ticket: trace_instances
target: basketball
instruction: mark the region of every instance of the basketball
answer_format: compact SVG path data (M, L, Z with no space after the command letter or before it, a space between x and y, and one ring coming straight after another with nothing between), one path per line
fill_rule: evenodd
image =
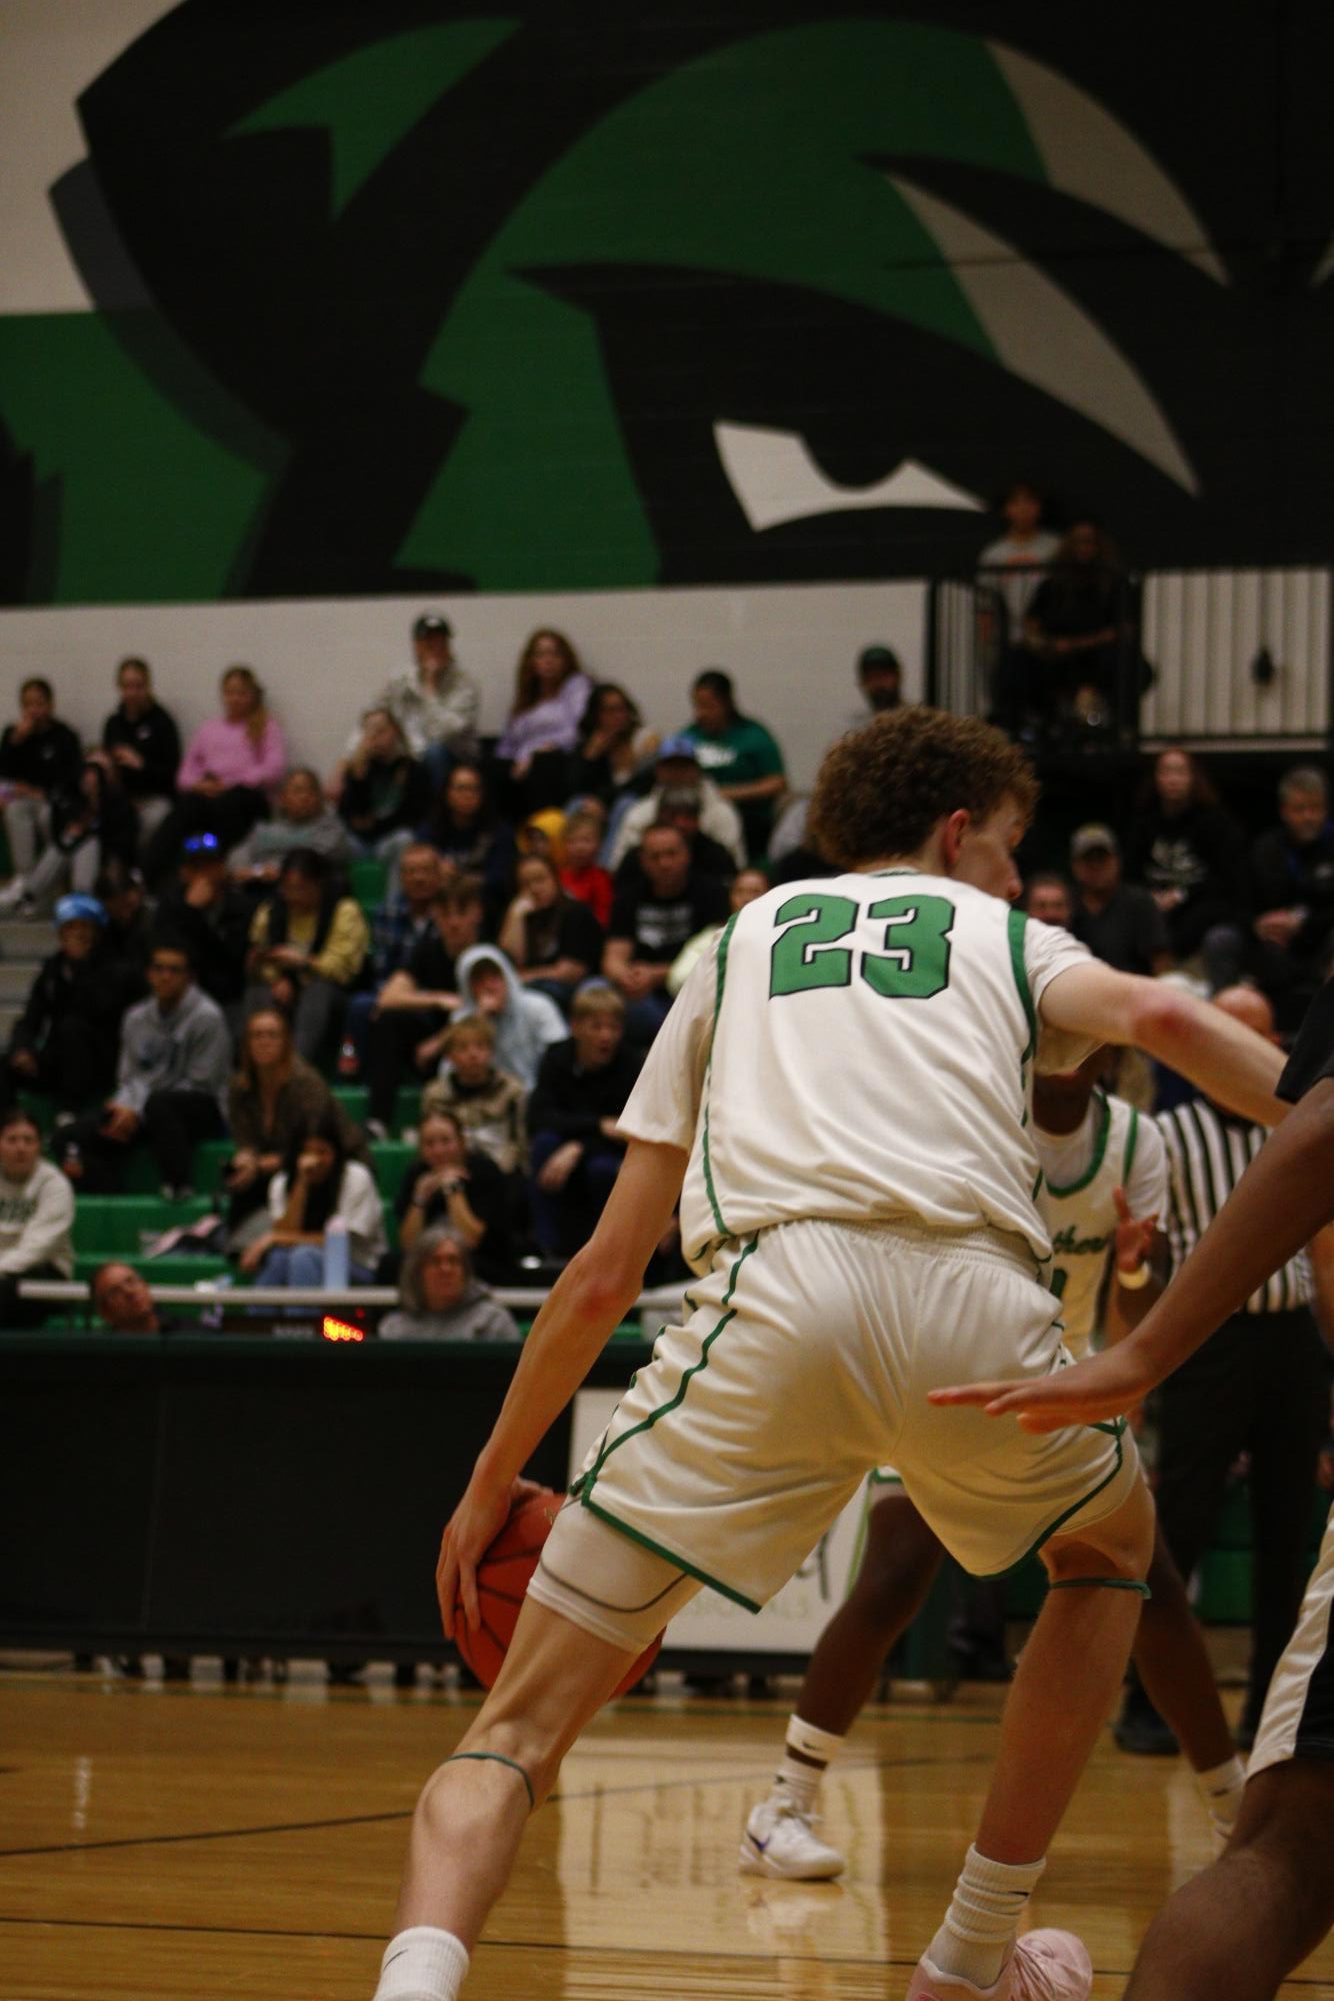
M475 1632L468 1627L461 1596L456 1596L454 1611L454 1643L467 1667L489 1689L495 1684L512 1637L526 1591L546 1539L565 1498L550 1488L520 1498L477 1567L476 1578L480 1623ZM613 1692L613 1698L629 1692L650 1669L663 1642L660 1634L635 1662Z

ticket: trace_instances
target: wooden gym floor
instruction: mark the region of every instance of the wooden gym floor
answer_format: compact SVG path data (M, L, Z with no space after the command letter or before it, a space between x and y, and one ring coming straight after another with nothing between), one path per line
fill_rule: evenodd
M425 1688L397 1696L382 1674L369 1688L326 1690L321 1670L296 1668L291 1685L224 1689L216 1679L176 1685L13 1669L0 1676L0 2001L370 2001L393 1901L408 1816L420 1781L463 1730L475 1699ZM623 1704L600 1719L566 1764L558 1798L537 1814L513 1882L475 1959L466 2001L677 2001L897 2001L938 1918L970 1834L996 1742L996 1692L969 1689L943 1708L905 1698L866 1712L828 1789L827 1829L850 1856L841 1885L805 1886L738 1876L735 1864L742 1816L767 1785L789 1704L710 1701L668 1694ZM1210 1857L1201 1811L1180 1761L1124 1758L1105 1737L1055 1850L1034 1916L1081 1932L1096 1965L1095 2001L1119 1997L1148 1917L1175 1884ZM1303 2001L1334 2001L1334 1945L1327 1944L1282 1991Z

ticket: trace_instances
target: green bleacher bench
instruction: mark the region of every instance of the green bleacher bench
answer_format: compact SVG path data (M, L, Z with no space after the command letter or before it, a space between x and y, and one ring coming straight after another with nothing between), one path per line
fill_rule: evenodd
M155 1195L131 1195L102 1196L81 1194L76 1198L73 1237L76 1253L95 1257L98 1261L122 1255L138 1261L146 1238L195 1221L211 1211L207 1197L197 1197L186 1202L170 1203Z
M347 874L350 893L368 916L384 903L388 874L387 863L375 858L360 858L348 863Z

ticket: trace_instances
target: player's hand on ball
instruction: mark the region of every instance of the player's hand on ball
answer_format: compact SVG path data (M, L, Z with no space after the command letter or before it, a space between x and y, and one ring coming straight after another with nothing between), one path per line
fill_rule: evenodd
M480 1621L475 1569L509 1516L519 1481L507 1481L501 1486L487 1482L475 1471L469 1486L444 1531L436 1571L436 1586L446 1638L455 1639L455 1602L461 1597L468 1628L476 1632Z
M1153 1385L1153 1378L1132 1363L1123 1344L1040 1378L944 1387L929 1391L929 1400L937 1405L983 1407L989 1416L1014 1415L1024 1431L1046 1432L1118 1418L1136 1405Z

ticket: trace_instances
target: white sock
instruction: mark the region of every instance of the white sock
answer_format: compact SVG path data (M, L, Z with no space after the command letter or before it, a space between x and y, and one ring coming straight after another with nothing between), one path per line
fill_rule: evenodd
M1011 1951L1023 1909L1045 1866L1045 1857L1023 1865L1002 1865L981 1855L974 1845L969 1848L948 1913L925 1955L940 1973L970 1982L984 1991L997 1983Z
M441 1929L429 1926L415 1926L401 1932L389 1941L382 1962L380 1981L372 2001L455 2001L470 1965L469 1956L460 1939Z
M786 1736L785 1755L775 1775L775 1789L800 1812L808 1813L813 1810L825 1769L836 1755L843 1741L842 1735L822 1730L794 1714L790 1717ZM802 1759L793 1758L792 1752L801 1752Z
M1231 1831L1239 1811L1246 1778L1245 1766L1240 1756L1235 1755L1214 1767L1194 1774L1197 1787L1219 1835L1225 1838Z

